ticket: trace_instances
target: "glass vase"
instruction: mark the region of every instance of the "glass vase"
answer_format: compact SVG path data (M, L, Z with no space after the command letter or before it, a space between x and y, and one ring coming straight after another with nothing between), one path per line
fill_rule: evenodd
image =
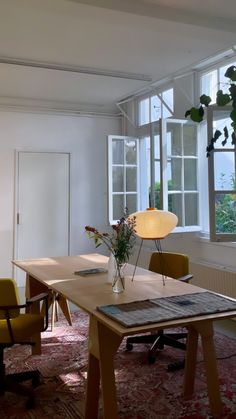
M124 291L125 287L125 281L124 270L125 264L118 264L116 260L115 269L115 271L113 276L112 285L112 291L115 293L120 293Z

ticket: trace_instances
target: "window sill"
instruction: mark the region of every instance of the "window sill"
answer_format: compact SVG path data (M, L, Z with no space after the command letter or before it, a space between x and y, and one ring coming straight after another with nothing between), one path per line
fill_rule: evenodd
M201 233L196 236L195 241L200 242L213 246L220 246L232 248L236 248L236 242L225 242L221 241L217 242L210 241L209 234L201 232Z
M177 227L173 230L171 234L180 233L188 233L199 232L201 231L201 227L199 226L188 226L184 227Z

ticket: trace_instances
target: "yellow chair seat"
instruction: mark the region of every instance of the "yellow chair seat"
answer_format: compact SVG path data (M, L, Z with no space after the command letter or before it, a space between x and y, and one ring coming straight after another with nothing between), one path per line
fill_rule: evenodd
M32 336L42 331L44 327L44 316L37 314L20 314L20 315L10 320L11 322L14 338L15 343L20 342L25 342L29 341ZM0 343L11 343L11 340L6 320L0 320Z

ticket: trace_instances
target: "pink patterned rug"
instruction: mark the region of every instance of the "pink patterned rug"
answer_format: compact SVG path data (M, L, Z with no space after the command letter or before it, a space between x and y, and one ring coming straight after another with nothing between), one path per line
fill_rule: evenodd
M0 419L16 419L20 418L29 419L79 419L81 415L81 401L85 397L87 353L88 316L80 310L72 314L73 320L73 327L69 326L64 318L60 318L53 331L49 330L43 334L42 355L31 357L29 347L16 346L5 351L5 360L8 372L38 368L43 376L43 383L36 390L37 405L33 410L27 411L24 406L25 402L22 396L15 395L8 393L0 399ZM132 352L125 352L125 343L123 341L115 360L119 413L119 418L124 419L205 419L210 418L204 370L200 353L197 368L195 396L189 400L184 400L181 393L181 388L183 380L183 371L167 372L167 364L183 358L183 352L175 349L167 348L159 353L155 365L147 365L147 347L143 345L137 345ZM236 419L236 357L230 356L236 353L236 341L217 333L215 337L215 342L218 358L227 357L227 359L218 359L218 366L221 391L224 407L221 419Z

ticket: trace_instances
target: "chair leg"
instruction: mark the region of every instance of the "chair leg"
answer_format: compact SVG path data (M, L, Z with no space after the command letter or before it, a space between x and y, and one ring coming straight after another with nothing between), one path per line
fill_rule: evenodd
M33 346L32 344L32 348L31 351L32 355L41 355L41 333L36 333L38 334L33 335L31 339L34 344Z
M57 294L54 292L52 292L52 301L51 305L52 307L51 322L51 330L53 331L55 319L56 313L56 300Z
M35 399L34 390L21 384L23 381L27 381L31 379L33 388L37 387L40 383L40 374L38 370L34 370L36 371L29 371L18 373L8 374L10 375L5 376L5 381L4 383L5 387L5 391L7 391L29 397L26 403L26 407L29 409L34 407L35 403Z
M164 348L165 345L184 350L186 350L186 344L178 341L179 340L174 339L173 336L178 337L180 340L182 337L186 337L186 333L173 335L163 334L165 333L161 330L158 334L155 341L148 352L148 360L149 364L153 364L155 362L156 356L156 351ZM184 363L181 360L181 365ZM180 365L179 369L180 368L182 368Z
M173 339L167 335L164 335L163 337L163 341L164 345L166 345L176 348L184 350L186 350L186 344L178 341L178 340Z
M141 343L146 344L152 344L156 339L156 335L149 334L147 335L136 336L127 338L126 343L126 348L129 352L130 351L133 349L133 344L137 344Z
M5 391L5 366L3 362L0 366L0 395L4 395Z

